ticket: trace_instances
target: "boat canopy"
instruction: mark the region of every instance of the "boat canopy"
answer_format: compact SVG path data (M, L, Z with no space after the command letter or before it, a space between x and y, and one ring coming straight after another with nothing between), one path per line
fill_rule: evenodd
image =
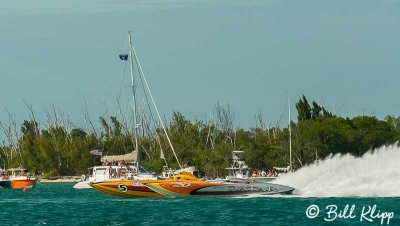
M101 158L101 162L105 162L106 161L110 162L115 161L135 162L137 161L137 153L135 150L134 152L123 155L116 155L108 156L104 156Z

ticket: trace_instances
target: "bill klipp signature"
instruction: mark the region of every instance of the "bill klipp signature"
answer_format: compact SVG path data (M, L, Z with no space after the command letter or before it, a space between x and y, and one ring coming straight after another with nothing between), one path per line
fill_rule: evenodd
M347 219L351 220L353 219L357 219L361 222L369 222L374 223L372 222L380 221L381 226L384 224L389 225L392 218L394 218L394 212L380 210L377 205L366 205L361 207L357 207L354 203L353 205L348 204L341 208L336 205L329 205L325 206L325 210L322 214L318 205L311 205L307 208L306 212L306 216L311 219L315 218L319 216L323 216L323 218L326 222L330 222L334 221L338 219Z

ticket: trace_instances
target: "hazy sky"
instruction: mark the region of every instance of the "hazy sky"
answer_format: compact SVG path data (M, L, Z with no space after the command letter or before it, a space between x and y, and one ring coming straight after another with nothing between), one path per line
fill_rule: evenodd
M267 122L275 122L282 116L287 117L287 91L292 93L292 105L294 114L294 102L303 94L318 101L332 112L334 105L337 113L342 116L352 116L360 114L372 114L382 117L388 114L400 114L399 94L400 74L400 28L399 23L400 1L393 0L325 1L318 0L292 1L281 0L249 1L230 0L222 1L166 0L120 1L102 0L92 1L72 0L10 1L0 0L0 120L7 121L7 110L19 120L28 118L28 110L24 103L24 99L31 104L39 118L44 118L44 109L51 110L53 105L58 109L70 115L77 126L84 126L82 114L85 109L84 98L92 118L105 114L105 109L111 110L110 114L115 114L117 97L122 93L122 103L126 104L130 95L128 74L122 77L123 65L116 55L126 52L127 30L133 30L134 43L141 59L142 65L162 114L169 117L173 111L180 111L192 120L194 115L201 119L207 118L217 102L229 103L234 111L237 126L254 127L256 113L261 112Z

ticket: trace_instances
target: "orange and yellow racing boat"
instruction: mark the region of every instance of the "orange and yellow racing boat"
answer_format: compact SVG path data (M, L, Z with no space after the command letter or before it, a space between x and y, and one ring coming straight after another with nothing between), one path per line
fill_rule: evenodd
M175 196L180 193L189 194L192 190L207 187L220 185L216 183L210 183L203 181L199 179L194 175L188 172L182 172L182 173L175 175L168 179L146 180L113 180L95 183L90 184L95 190L106 194L123 197L129 198L150 197L156 197ZM166 191L160 191L155 188L158 184L162 184L163 187L166 182L168 188L163 190ZM174 193L172 189L178 187L180 188L178 193ZM168 189L172 190L172 192L168 192ZM148 186L150 183L152 186ZM168 187L168 185L172 187Z
M199 179L194 175L188 172L182 172L182 173L175 175L168 179L160 180L127 180L109 181L90 184L96 190L111 195L130 198L147 197L162 197L193 196L209 195L214 196L244 196L253 194L262 195L287 194L291 194L294 189L290 187L271 183L244 182L244 183L231 181L217 182L210 182Z

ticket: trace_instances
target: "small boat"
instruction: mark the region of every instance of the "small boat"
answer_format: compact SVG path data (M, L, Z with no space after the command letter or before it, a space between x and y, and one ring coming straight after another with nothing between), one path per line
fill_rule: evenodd
M242 160L241 155L243 152L244 151L239 151L235 150L237 151L232 151L232 159L233 161L230 167L226 168L228 171L228 175L226 178L227 180L236 179L243 179L247 180L249 177L249 171L250 169L246 164L244 160Z
M17 168L13 168L6 170L12 174L9 177L10 182L11 180L11 187L12 189L27 188L32 188L36 185L37 177L33 175L31 175L29 171L21 167Z

